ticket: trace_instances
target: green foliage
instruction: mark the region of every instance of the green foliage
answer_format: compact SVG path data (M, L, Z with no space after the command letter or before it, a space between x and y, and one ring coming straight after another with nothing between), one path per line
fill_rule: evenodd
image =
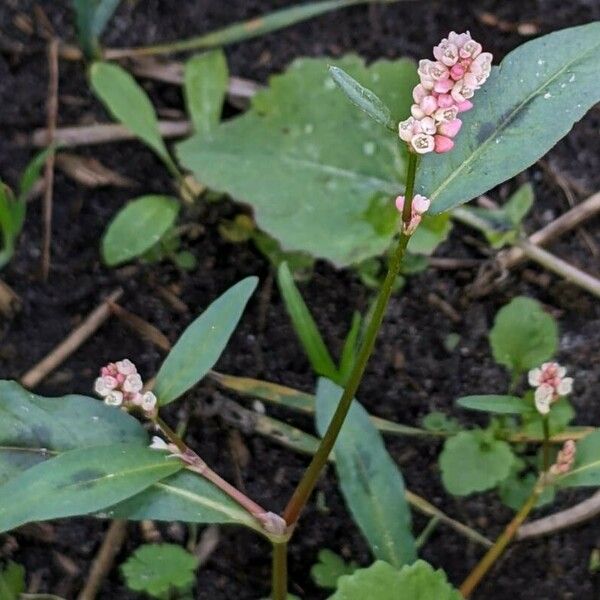
M154 151L163 161L172 173L178 172L159 132L157 116L149 98L144 90L128 72L116 64L100 62L95 62L90 69L90 77L92 89L115 119L121 123Z
M414 539L411 532L411 515L405 499L405 487L400 471L386 450L381 436L371 421L368 414L361 405L354 400L334 448L336 459L336 470L342 492L351 514L369 543L376 558L386 560L397 568L416 559ZM343 390L329 380L321 378L317 388L316 411L316 426L321 436L325 433Z
M46 398L35 395L14 382L0 380L0 484L28 468L61 452L82 448L107 444L136 443L141 446L147 446L148 435L135 418L89 397L70 395L58 398Z
M119 4L120 0L72 0L73 6L76 13L76 21L79 41L83 51L87 58L92 58L95 54L99 53L99 45L98 41L111 17L115 11Z
M539 477L533 472L520 473L514 468L508 478L501 482L498 488L499 497L504 504L515 511L520 510L531 495ZM540 507L550 503L554 500L555 495L555 491L553 487L545 487L535 506ZM516 461L521 463L523 461Z
M418 254L431 255L440 243L446 240L452 229L452 224L449 213L436 215L424 215L420 224L415 233L411 236L408 249L411 253Z
M556 353L558 346L558 328L554 319L544 311L539 303L531 298L523 297L517 297L497 312L493 328L490 332L489 337L494 359L517 375L536 367L548 360Z
M341 68L334 66L330 66L329 71L330 75L335 82L346 95L348 99L374 121L395 132L397 127L397 124L392 117L390 109L385 104L376 94L369 89L363 86Z
M0 252L0 270L11 260L15 250L16 241L24 225L27 208L27 201L29 193L40 177L41 170L49 154L56 150L51 146L36 154L26 167L20 178L18 195L16 197L9 187L0 180L0 230L2 241L2 248Z
M456 400L456 404L461 407L466 409L493 413L498 414L521 414L526 410L528 405L519 397L507 395L491 395L474 395L462 397Z
M166 405L182 395L206 375L218 360L241 317L243 311L258 282L257 277L248 277L230 288L210 305L183 333L163 363L157 375L154 390L161 405Z
M566 398L563 398L552 404L548 417L548 421L550 436L562 432L575 416L575 412L570 402ZM527 435L539 438L543 436L543 417L535 407L533 400L533 392L531 391L526 394L526 410L522 413L523 431Z
M211 132L220 121L223 105L228 88L229 76L226 57L222 50L214 50L193 57L186 62L184 74L184 91L187 109L193 124L195 133L206 136Z
M591 486L595 487L600 486L600 430L596 430L577 443L577 450L575 462L573 469L568 473L558 478L557 483L560 487L584 487Z
M506 442L495 439L490 432L481 430L462 431L446 441L439 460L444 485L451 494L461 496L483 491L495 487L510 474L515 457L510 446Z
M339 381L342 385L346 383L355 364L360 348L360 337L363 325L363 320L359 312L354 311L351 326L345 339L340 358L339 367Z
M331 550L323 549L318 552L318 562L313 565L310 572L312 580L320 587L330 589L336 589L338 578L344 575L350 575L356 571L359 566L353 561L349 564L340 556Z
M422 418L422 425L427 431L445 433L451 434L458 433L461 429L460 423L455 419L439 411L432 411Z
M181 471L172 476L156 483L139 494L104 511L107 517L135 520L178 521L193 523L216 523L241 525L262 532L259 523L254 519L232 499L205 479L186 471Z
M506 56L499 67L494 67L488 82L476 93L474 109L464 114L463 125L452 152L442 155L428 155L423 161L418 173L416 191L432 199L432 210L439 212L450 209L483 193L527 168L552 148L590 108L600 100L600 71L597 56L600 46L600 23L591 23L556 32L538 38L520 46Z
M182 468L181 462L167 458L165 454L135 443L94 446L69 451L36 465L13 477L0 486L0 497L13 499L0 505L0 532L9 530L28 522L88 514L102 509L134 495L156 482Z
M532 185L527 183L517 189L502 207L493 210L474 207L468 207L464 209L477 217L473 224L480 229L492 247L498 249L508 244L516 242L521 232L521 223L531 208L534 202L534 194Z
M203 183L253 207L258 227L284 244L284 251L301 251L330 260L340 266L359 262L386 250L394 233L396 220L386 222L383 231L379 221L381 210L368 210L374 201L379 206L383 197L391 215L394 211L392 197L401 191L407 149L397 144L397 136L384 128L374 126L369 117L352 106L328 75L329 59L302 59L296 61L285 74L271 78L269 88L255 95L248 113L217 126L209 138L196 136L178 145L178 157ZM372 89L392 111L392 117L396 120L407 113L411 102L411 90L417 81L414 64L406 59L393 62L380 61L367 68L359 58L352 56L332 62L356 80Z
M146 544L139 547L120 568L128 586L132 591L143 592L154 598L165 600L170 600L175 594L188 591L192 588L195 580L195 571L198 566L198 559L178 545L162 543L164 544Z
M283 262L279 267L277 274L278 286L295 331L315 373L329 378L338 382L338 371L314 320L295 283L287 263Z
M133 200L128 203L117 213L108 226L102 240L102 254L105 263L110 266L115 266L129 261L142 255L158 243L172 227L177 217L180 206L177 199L160 195L147 195Z
M11 561L10 560L4 569L0 568L0 600L19 600L21 594L25 592L26 587L25 580L25 569L23 566Z
M448 583L445 573L441 570L435 570L425 561L419 560L409 566L405 566L399 571L383 561L377 561L368 568L355 571L352 575L344 576L340 578L337 592L328 600L461 600L463 596Z

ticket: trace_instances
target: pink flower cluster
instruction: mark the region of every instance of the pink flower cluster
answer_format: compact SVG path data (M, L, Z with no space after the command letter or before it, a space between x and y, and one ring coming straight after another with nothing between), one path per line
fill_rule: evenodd
M556 402L560 397L571 393L573 385L573 378L565 377L566 369L555 362L546 362L539 368L532 369L528 374L528 380L530 385L536 388L534 396L536 408L541 414L545 415L549 413L552 403Z
M430 200L424 196L416 194L413 198L411 206L411 217L408 224L403 222L403 232L407 235L412 235L421 221L423 215L429 208L430 204ZM395 202L398 210L402 215L405 201L405 196L398 196Z
M120 406L126 410L137 408L141 410L147 417L151 418L157 415L157 397L151 392L143 392L143 381L137 370L136 366L127 358L107 365L101 368L100 375L95 381L94 389L97 394L102 397L107 405L114 406Z
M411 108L411 117L399 123L399 137L408 144L410 149L420 154L432 152L441 153L450 151L454 144L453 139L461 129L462 122L456 115L472 108L473 104L470 100L476 91L485 83L491 71L492 53L482 51L482 45L472 39L469 32L459 34L452 32L433 49L435 61L425 59L420 61L418 71L420 82L413 90L414 103Z
M568 440L564 444L562 449L558 453L555 463L550 468L550 473L553 475L559 475L568 473L571 469L574 463L576 454L576 443L572 440Z

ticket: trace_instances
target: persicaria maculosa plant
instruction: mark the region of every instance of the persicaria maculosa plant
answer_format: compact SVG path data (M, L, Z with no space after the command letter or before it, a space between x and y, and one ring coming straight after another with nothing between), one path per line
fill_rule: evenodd
M335 458L339 474L348 467L347 454L353 447L344 436L357 422L373 427L366 413L354 399L373 349L410 240L428 214L455 207L521 171L547 151L600 96L597 54L600 36L597 23L531 41L507 57L500 68L492 67L492 55L467 33L451 33L433 49L433 58L420 61L411 111L399 122L380 98L338 67L330 75L352 102L396 136L399 160L405 168L403 192L400 185L394 203L400 215L399 231L390 251L387 271L342 390L324 378L318 383L316 412L318 429L323 433L310 462L281 515L263 507L219 476L201 457L201 448L193 449L160 417L161 408L178 399L212 371L256 286L256 278L245 279L219 297L188 327L166 358L149 390L131 360L125 359L103 366L93 388L105 403L77 395L50 400L35 396L12 382L0 382L0 397L7 416L0 421L0 498L20 498L0 505L0 532L32 521L86 514L116 518L239 524L258 532L273 544L272 599L288 598L287 549L303 511L328 460ZM405 547L393 549L370 566L339 578L332 600L370 600L374 588L389 590L396 599L454 600L470 595L547 489L563 486L596 486L600 484L598 431L579 441L561 440L562 449L553 454L552 419L574 383L559 364L531 352L512 364L514 385L528 372L531 399L507 396L464 401L471 408L492 402L499 413L523 413L533 406L542 426L540 440L543 457L531 493L507 528L458 590L451 587L442 573L417 560L409 523L383 523L384 532L398 525L407 536ZM480 431L449 439L441 459L442 469L455 447L494 446L501 457L513 458L507 440L495 440L491 432ZM361 508L354 515L369 540L381 534L381 522L368 531L371 514ZM180 146L182 162L194 163L192 139ZM500 353L500 361L513 360L511 332L502 334L507 357ZM368 443L382 451L383 445L372 427ZM134 416L142 417L152 428L152 441ZM367 489L380 474L367 472ZM385 462L401 483L396 465ZM564 123L556 117L559 106L565 113ZM338 402L320 403L324 396ZM35 444L36 451L20 454Z

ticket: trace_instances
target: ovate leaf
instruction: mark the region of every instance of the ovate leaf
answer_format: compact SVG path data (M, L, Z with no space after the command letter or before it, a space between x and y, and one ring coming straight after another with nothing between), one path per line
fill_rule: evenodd
M527 168L550 150L593 105L600 101L600 64L597 59L600 48L600 23L592 23L545 35L522 45L506 56L499 67L494 67L490 77L483 87L475 93L473 110L465 113L462 129L451 152L443 155L430 154L423 161L417 177L417 191L432 199L432 211L441 212L459 205L483 193Z
M186 62L184 74L184 91L187 109L192 121L195 133L206 136L219 123L228 86L229 78L226 58L223 50L214 50L193 57Z
M260 532L261 528L257 521L233 500L207 480L190 472L183 471L154 484L139 494L104 511L105 515L111 518L120 518L135 520L179 521L191 523L214 523L242 525Z
M257 277L248 277L232 287L212 303L183 333L163 363L157 375L154 390L161 405L168 404L183 394L205 376L218 360L241 317L243 311L258 282Z
M398 144L397 135L373 124L370 118L351 105L329 76L328 69L331 61L324 59L299 59L284 74L271 78L269 88L253 97L251 109L241 116L220 124L209 137L195 136L179 145L178 152L181 163L194 172L198 180L251 206L258 226L281 243L283 251L301 251L330 260L339 265L348 265L385 252L395 232L395 219L381 224L381 198L394 215L393 197L402 191L407 148ZM367 68L359 58L351 56L333 62L362 85L368 87L390 107L395 121L409 111L412 89L417 81L415 66L410 60L380 61ZM380 209L370 210L374 201Z
M110 266L118 265L140 256L154 246L172 227L177 217L180 207L179 203L175 198L159 195L146 195L131 201L123 208L117 214L110 223L104 235L102 242L102 253L105 263Z
M449 213L441 215L425 215L415 233L411 236L408 249L411 253L428 255L432 254L439 244L446 240L452 229L452 224Z
M390 110L380 98L373 92L369 89L363 86L341 68L332 65L329 69L330 75L335 82L346 95L351 102L371 118L371 119L393 131L396 131L396 123L393 119Z
M182 468L181 462L168 458L165 454L135 444L115 444L72 450L30 468L0 485L0 497L10 499L0 505L0 532L10 530L24 523L85 514L100 510L134 495L156 482L174 473Z
M577 443L577 449L575 462L574 466L570 472L558 478L557 484L562 487L596 487L600 486L600 430L597 430Z
M462 600L460 593L448 583L445 573L441 570L434 570L426 561L418 560L413 565L405 566L399 571L383 561L377 561L368 568L356 570L354 574L340 578L337 591L329 600Z
M130 74L119 65L100 62L96 62L91 67L90 71L91 85L95 93L114 117L156 152L159 157L169 164L171 160L158 128L158 121L153 107L146 93Z
M404 482L400 471L386 450L381 436L371 421L368 414L362 406L354 400L334 448L336 459L336 471L344 498L353 517L367 540L376 558L385 560L396 567L412 562L417 557L411 529L411 518L409 508L406 502ZM316 423L319 433L323 436L332 418L343 390L331 381L321 378L318 385L316 405Z
M496 486L510 474L515 458L510 446L505 442L494 438L489 432L478 430L461 432L446 441L439 460L444 485L450 493L459 496L487 490Z
M73 6L75 10L79 41L86 56L90 59L98 48L98 39L101 35L112 15L118 6L120 0L73 0Z
M195 571L198 566L198 559L179 545L162 543L164 544L144 544L137 549L120 568L129 588L135 591L144 592L152 597L161 599L188 590L193 586L195 579Z
M28 468L59 453L70 450L108 444L135 443L144 448L148 442L148 435L139 422L128 414L89 397L70 395L58 398L46 398L35 395L14 382L0 380L0 483Z
M466 409L493 413L498 414L520 414L527 410L528 404L522 399L518 397L507 395L473 395L459 398L456 402L458 406Z
M19 600L19 599L26 588L25 579L25 568L21 565L11 561L10 560L4 569L0 568L0 600Z
M497 312L494 325L489 334L490 341L495 361L509 368L514 374L519 374L534 368L551 358L556 353L558 345L558 328L554 319L542 309L541 305L535 300L525 297L517 297Z
M358 566L355 562L347 563L342 557L328 549L321 549L318 554L318 562L312 566L310 573L313 580L318 587L336 589L338 578L344 575L350 575L357 570Z
M295 331L314 371L318 374L337 381L338 375L337 369L314 320L295 283L292 275L286 262L282 262L277 273L277 280L280 292L283 298L286 310L291 320Z

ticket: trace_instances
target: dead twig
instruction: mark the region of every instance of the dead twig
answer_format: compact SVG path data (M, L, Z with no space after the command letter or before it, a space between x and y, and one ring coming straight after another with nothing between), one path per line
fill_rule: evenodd
M573 527L600 515L600 490L586 500L570 508L537 520L531 522L520 527L516 536L516 540L523 540L548 535L567 528Z
M111 569L115 558L121 548L126 536L127 528L127 521L123 520L113 520L107 532L100 548L93 562L86 582L84 587L78 596L77 600L94 600L98 592L103 581Z
M42 360L23 375L20 381L23 386L30 389L34 388L52 371L74 352L92 335L96 332L99 328L111 315L110 302L116 302L123 294L123 289L117 289L87 316L83 322L76 328Z
M121 175L115 171L104 166L101 162L94 158L90 157L85 157L70 153L60 153L56 158L56 167L60 169L71 178L84 186L92 188L108 186L112 186L124 188L130 188L136 185L134 181Z
M112 124L99 124L88 126L77 126L57 128L54 135L54 142L58 145L71 147L101 144L111 142L131 140L137 137L122 125ZM190 121L159 121L159 130L163 138L175 138L187 136L193 131ZM29 143L35 147L44 147L46 143L46 129L39 129L34 131L30 138Z
M167 353L171 348L171 344L167 337L156 327L137 315L125 309L112 300L109 299L106 301L109 306L112 313L123 323L139 335L143 339L152 343Z
M20 298L16 292L7 284L4 281L0 280L0 314L1 314L8 318L12 318L21 308L22 303Z
M48 279L51 257L52 222L55 153L50 151L45 164L45 189L43 207L43 232L41 262L41 274L44 281ZM48 46L48 59L49 77L47 107L47 117L46 146L50 146L54 141L58 115L58 77L59 73L58 60L58 50L59 44L57 39L52 38Z
M462 319L460 315L452 305L431 291L427 296L427 300L430 305L438 309L452 321L458 324Z

